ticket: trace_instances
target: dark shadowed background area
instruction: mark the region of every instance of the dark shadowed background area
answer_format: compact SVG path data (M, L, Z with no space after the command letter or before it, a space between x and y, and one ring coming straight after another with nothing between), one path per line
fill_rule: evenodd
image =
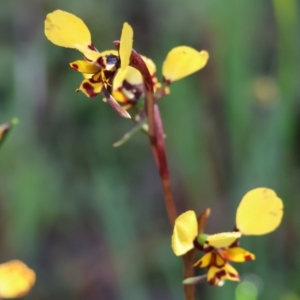
M43 26L46 14L56 9L66 10L82 18L90 29L95 46L100 50L113 48L112 41L119 38L123 22L128 21L135 30L134 49L156 61L158 76L161 80L161 65L168 51L176 45L186 45L210 51L210 61L203 70L172 85L171 94L159 102L167 137L166 141L176 202L180 213L191 208L199 213L209 206L213 211L207 227L208 234L231 230L234 225L236 208L243 195L252 188L266 186L274 189L284 201L285 213L282 225L276 232L262 237L244 237L241 245L257 255L256 261L234 266L239 270L243 280L240 284L228 282L221 288L202 284L197 287L197 299L216 300L300 300L300 271L299 238L300 232L300 159L299 36L299 0L243 0L237 1L201 0L83 0L2 0L0 6L0 124L17 117L20 122L1 148L0 167L0 262L15 258L21 259L37 272L36 287L23 299L42 300L96 300L100 299L117 300L183 300L181 260L173 255L170 245L171 230L164 205L161 186L146 135L139 133L121 148L112 148L112 144L132 127L132 122L121 118L99 97L92 100L75 91L82 77L70 68L68 63L81 58L81 54L74 50L57 47L45 39ZM196 274L203 274L204 270L199 269Z

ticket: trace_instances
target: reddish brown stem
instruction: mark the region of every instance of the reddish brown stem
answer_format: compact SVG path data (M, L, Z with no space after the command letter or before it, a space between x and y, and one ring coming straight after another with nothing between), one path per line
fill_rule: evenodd
M155 138L156 136L154 148L156 152L158 159L158 167L161 180L162 183L166 206L170 222L173 228L176 218L177 218L177 214L174 200L171 186L170 177L167 159L164 139L164 135L163 126L158 106L154 103L154 112Z
M159 162L158 167L162 183L166 206L170 222L173 228L177 216L175 204L171 187L169 170L168 167L164 137L163 126L158 106L154 103L154 119L155 129L156 143L155 148ZM184 278L194 277L194 269L193 267L195 250L191 250L186 254L182 257L183 261L184 269ZM194 285L184 285L185 300L194 300L195 292Z
M163 125L158 106L154 102L153 88L151 76L144 62L139 55L139 54L134 51L131 57L131 65L137 68L142 74L146 91L145 94L146 98L145 107L148 119L149 132L149 136L151 147L159 172L162 185L166 208L171 225L173 228L177 215L176 208L172 191L165 144L164 137ZM194 259L194 251L192 250L182 257L184 268L184 278L193 277L194 275L193 263ZM195 289L193 285L185 285L184 288L185 300L195 300ZM138 61L139 67L135 66Z
M166 208L171 225L173 229L177 214L170 179L164 136L163 125L158 106L154 102L154 91L152 79L148 69L145 63L139 54L133 49L130 60L130 65L140 71L143 78L145 89L145 109L148 119L149 133L148 131L152 152L159 172L162 185ZM193 277L194 273L193 265L194 259L194 250L192 250L182 257L184 268L184 278ZM184 285L185 300L195 300L195 289L193 285ZM120 42L115 40L114 44L119 49Z

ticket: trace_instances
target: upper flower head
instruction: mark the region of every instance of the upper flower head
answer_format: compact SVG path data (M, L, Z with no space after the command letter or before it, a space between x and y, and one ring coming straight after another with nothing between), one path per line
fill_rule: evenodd
M198 223L196 215L194 211L188 211L180 215L175 222L172 238L172 248L176 256L183 255L194 248L198 248L207 253L194 265L200 267L207 267L208 271L207 280L214 285L225 279L234 280L239 280L238 273L227 261L241 262L255 259L254 255L238 246L238 241L242 234L249 235L262 235L270 232L276 229L281 222L283 214L283 204L274 191L266 188L257 188L247 193L241 201L238 207L236 217L236 231L229 233L223 233L212 235L206 235L198 232Z
M130 116L115 100L112 96L109 90L118 69L125 71L129 64L133 41L133 31L131 27L128 23L124 23L122 31L119 52L115 50L106 51L99 53L96 48L92 43L90 33L87 27L83 21L74 15L60 10L57 10L48 14L45 21L45 35L50 41L56 45L64 47L78 49L84 56L84 60L78 60L69 64L72 68L82 73L85 78L77 89L77 91L82 91L87 97L94 97L102 91L107 101L121 116L130 118Z
M201 69L205 66L208 60L209 56L207 51L199 51L187 46L181 46L173 48L168 54L163 64L162 70L163 82L159 83L156 77L156 65L148 58L142 56L143 68L132 59L132 53L139 54L132 50L133 38L133 30L129 24L124 23L120 40L113 42L119 51L111 50L99 52L92 43L91 35L86 25L81 19L74 15L60 10L57 10L48 14L45 21L45 35L54 44L60 46L79 50L84 55L84 60L78 60L70 63L70 66L83 74L84 79L79 86L76 91L81 91L88 97L94 97L103 92L106 101L122 116L130 119L130 115L125 110L137 104L138 100L145 95L145 89L144 84L151 86L151 90L155 90L154 98L158 99L170 92L168 86L172 83ZM140 75L144 70L148 74L147 80Z

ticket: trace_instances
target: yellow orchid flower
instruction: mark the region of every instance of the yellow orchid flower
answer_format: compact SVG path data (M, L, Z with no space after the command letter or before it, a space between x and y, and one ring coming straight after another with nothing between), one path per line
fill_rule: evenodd
M26 266L25 264L18 260L13 260L0 265L0 298L7 299L20 297L26 295L30 290L34 284L36 277L35 272Z
M64 11L58 10L48 14L45 21L45 35L51 42L58 46L76 49L84 55L84 60L78 60L70 63L70 66L83 74L84 79L79 86L76 91L81 91L89 98L94 97L103 92L107 102L121 115L130 119L130 115L125 111L136 104L140 98L144 96L144 90L143 79L140 73L134 68L129 66L133 40L133 31L131 27L128 23L124 23L121 36L119 51L111 50L102 52L98 52L91 40L91 35L88 28L82 20L74 15ZM159 83L156 77L156 65L148 58L142 57L147 66L152 78L155 93L155 98L158 99L169 93L168 85L203 68L206 64L209 58L208 51L198 51L190 47L184 46L180 46L172 49L168 54L162 67L163 83ZM113 85L112 94L107 90L110 90Z
M255 255L238 246L238 241L242 234L247 235L262 235L273 231L280 225L283 214L283 205L282 201L273 190L266 188L258 188L248 192L242 199L238 207L236 217L236 231L211 235L199 234L197 217L195 211L188 211L182 214L176 219L171 242L173 251L178 257L193 249L198 249L205 252L204 256L194 264L196 266L208 269L207 277L207 281L212 284L218 284L225 279L230 280L238 281L239 277L237 272L227 261L242 262L255 259ZM192 284L198 281L198 277L185 279L188 284Z
M45 36L54 44L63 47L71 48L79 50L84 56L84 60L78 60L69 64L72 68L82 73L85 78L79 86L76 91L82 91L88 97L95 97L102 91L107 101L122 117L130 118L130 116L115 100L108 90L111 85L116 72L119 68L123 71L128 67L132 50L133 38L133 31L131 27L128 23L124 23L122 31L119 52L114 50L101 52L99 53L91 41L91 35L86 25L81 19L74 15L64 11L58 10L46 15L45 26Z

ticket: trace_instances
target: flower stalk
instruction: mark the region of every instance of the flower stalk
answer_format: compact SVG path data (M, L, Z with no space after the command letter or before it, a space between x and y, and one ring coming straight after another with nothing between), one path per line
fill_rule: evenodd
M138 53L133 50L131 56L130 65L140 71L143 77L145 89L145 110L147 115L149 128L148 133L152 151L159 173L162 185L166 208L169 220L172 227L174 226L177 215L176 207L172 190L169 170L166 149L164 139L164 135L163 124L158 105L154 101L153 85L152 83L151 76L145 63ZM193 267L195 250L194 249L182 256L184 270L183 278L189 278L194 276L194 269ZM195 289L194 285L184 285L185 300L195 300ZM118 43L113 42L117 47Z

